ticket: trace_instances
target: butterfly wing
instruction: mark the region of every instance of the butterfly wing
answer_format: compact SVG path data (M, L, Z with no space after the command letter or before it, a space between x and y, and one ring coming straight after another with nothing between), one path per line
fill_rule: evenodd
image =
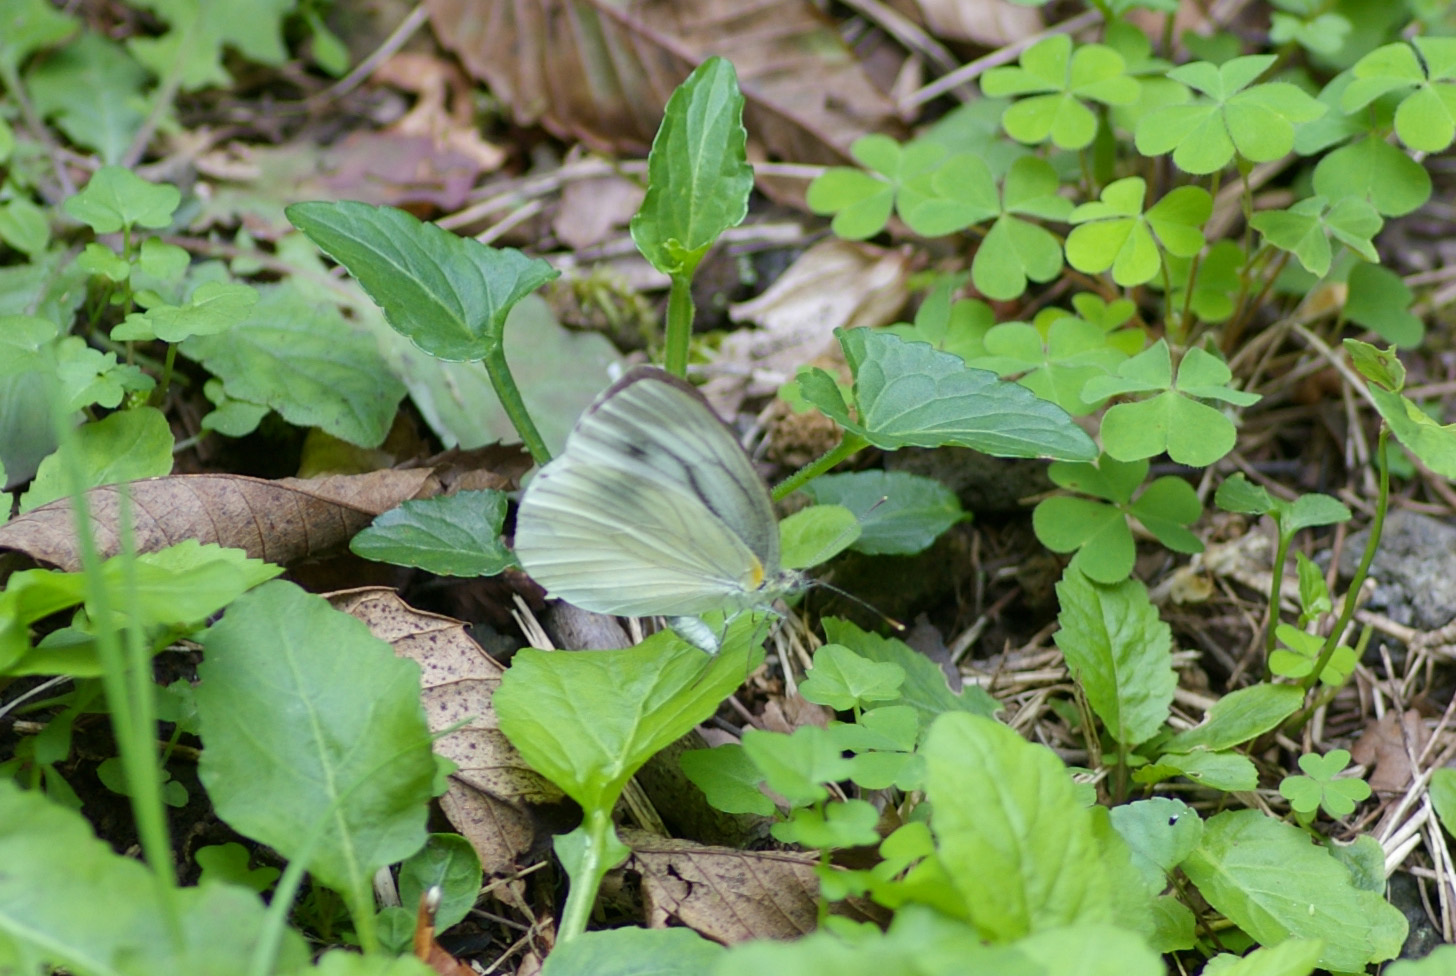
M685 615L764 604L775 594L762 588L779 577L777 529L767 491L731 432L696 391L657 369L635 369L613 386L583 415L560 457L546 466L527 487L517 516L516 551L525 569L554 596L591 611L632 615Z

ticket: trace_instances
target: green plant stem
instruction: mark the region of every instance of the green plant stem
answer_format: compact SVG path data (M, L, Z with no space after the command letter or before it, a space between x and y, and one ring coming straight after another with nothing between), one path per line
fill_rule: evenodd
M611 803L587 811L582 826L585 836L579 873L572 875L567 898L560 920L557 937L558 943L568 941L585 932L599 889L601 879L612 865L607 863L607 851L614 828L611 819Z
M1316 684L1338 646L1341 638L1353 617L1362 587L1379 544L1389 500L1388 441L1390 428L1382 422L1378 439L1377 458L1379 469L1379 492L1367 542L1359 564L1347 590L1340 617L1328 636L1311 672L1301 680L1300 685L1306 692Z
M868 445L870 441L857 434L846 432L838 445L815 461L796 472L773 489L772 496L775 501L782 500L815 478L827 472Z
M505 359L504 349L502 343L496 343L482 360L496 396L536 465L543 465L551 461L551 454L530 416Z
M167 349L162 374L160 378L153 398L154 404L159 406L165 402L173 374L177 350L177 343L172 342L167 344Z
M664 364L667 371L679 377L685 377L695 311L691 293L692 273L679 273L672 275L666 316Z
M86 495L88 485L74 453L75 430L60 410L52 409L53 423L65 466L86 588L86 609L95 631L95 645L103 666L102 680L140 843L155 880L169 935L179 951L184 943L169 833L162 798L162 785L156 749L156 710L149 654L133 619L127 622L125 647L119 639L113 595L103 576L102 558L96 546ZM129 495L123 490L120 514L123 568L122 605L129 604L136 588ZM53 406L61 402L61 394L52 383L50 401Z
M1265 679L1270 678L1269 659L1276 649L1276 629L1279 622L1283 572L1293 534L1287 534L1280 526L1278 533L1278 539L1273 566L1273 574L1270 592L1267 626L1265 640Z

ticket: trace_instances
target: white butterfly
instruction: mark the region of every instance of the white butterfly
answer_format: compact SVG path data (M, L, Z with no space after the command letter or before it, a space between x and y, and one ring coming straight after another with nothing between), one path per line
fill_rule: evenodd
M780 568L778 528L768 491L732 432L695 388L660 369L638 366L613 385L586 410L567 439L563 453L543 468L527 486L517 513L515 551L524 569L552 595L588 611L631 616L695 616L717 610L767 609L777 597L802 585L800 574Z

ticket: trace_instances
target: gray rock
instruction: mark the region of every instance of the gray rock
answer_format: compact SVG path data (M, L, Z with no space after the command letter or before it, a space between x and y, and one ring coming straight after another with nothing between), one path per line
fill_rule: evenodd
M1388 515L1370 573L1377 586L1369 606L1396 621L1423 630L1435 630L1456 618L1456 527L1422 514L1400 510ZM1369 537L1369 528L1350 535L1341 553L1340 572L1343 578L1352 578Z

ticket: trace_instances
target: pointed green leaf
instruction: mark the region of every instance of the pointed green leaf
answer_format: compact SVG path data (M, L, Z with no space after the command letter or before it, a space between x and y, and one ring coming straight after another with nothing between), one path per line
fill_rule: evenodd
M514 557L501 541L500 535L506 510L506 495L497 491L462 491L452 495L409 501L377 517L371 525L350 539L350 550L363 558L424 569L439 575L465 577L494 576L515 563Z
M120 46L89 30L42 61L26 78L37 112L53 121L75 144L96 150L104 163L118 164L145 121L143 90L149 75Z
M821 476L805 489L818 503L843 506L853 513L862 531L852 548L868 554L909 555L923 551L953 525L967 518L955 494L938 481L906 472L873 470Z
M20 511L25 512L68 495L71 489L68 464L79 466L86 489L168 474L172 471L174 440L165 414L151 406L116 412L79 428L71 445L43 459L29 488L20 498Z
M1303 703L1304 692L1295 685L1262 683L1228 693L1213 704L1202 724L1180 733L1162 745L1167 752L1185 753L1200 748L1219 751L1241 745L1275 728L1296 711Z

